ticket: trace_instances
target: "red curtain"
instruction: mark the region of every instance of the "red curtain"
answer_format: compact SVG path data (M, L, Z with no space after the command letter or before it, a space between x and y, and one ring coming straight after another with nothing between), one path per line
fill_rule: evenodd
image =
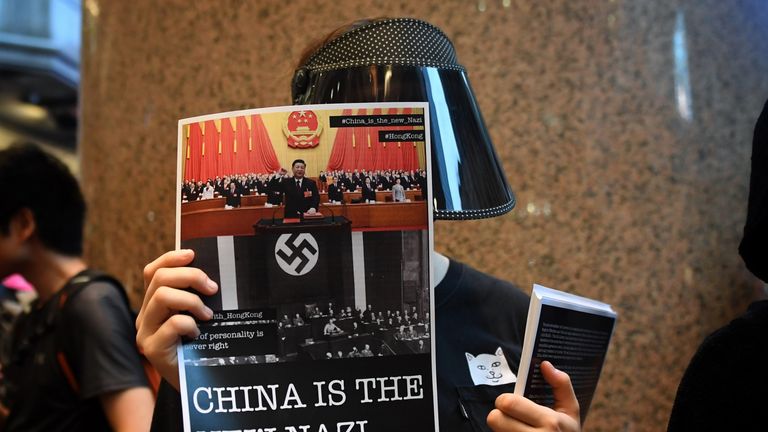
M186 149L186 159L184 163L184 180L204 180L210 178L250 173L263 173L272 172L280 169L280 165L267 131L260 116L252 115L250 128L245 117L237 117L233 126L233 119L227 118L221 119L221 131L218 130L214 120L209 120L202 123L193 123L189 125Z
M389 144L393 146L391 157L391 169L404 170L404 160L403 149L408 143L397 142L393 142ZM403 110L402 114L410 114L411 110L407 108ZM402 127L401 130L410 130L410 127Z
M378 144L378 153L375 166L375 170L391 170L396 168L393 157L394 153L397 149L397 143L393 142L378 142L378 131L395 130L399 128L391 126L389 127L381 127L375 132L375 140ZM386 114L393 115L398 114L398 109L394 108L389 108ZM372 141L374 138L372 134Z
M354 128L348 127L337 129L337 132L327 166L326 170L340 170L345 169L345 159L349 158L353 158L353 146L352 137ZM343 116L348 116L352 114L352 110L346 108L342 113Z
M353 130L354 143L353 154L354 155L352 159L345 159L344 169L352 170L357 169L368 169L361 164L364 162L364 150L368 145L368 141L369 127L355 127ZM356 115L367 115L367 110L365 109L359 109Z
M281 168L261 115L251 115L249 127L247 118L240 116L235 119L225 118L221 120L221 127L218 131L214 120L190 124L186 139L184 180L204 180L218 176L227 176L236 174L273 172ZM413 127L392 127L346 127L338 129L327 165L327 170L415 170L419 168L417 148L413 142L379 142L378 135L381 130L412 130ZM369 115L366 109L359 109L357 115ZM381 109L374 109L370 114L375 115L383 114ZM397 114L397 109L392 108L387 110L387 114ZM352 110L346 109L341 115L352 115ZM411 109L405 109L402 114L411 114Z
M234 169L235 173L249 173L248 164L250 156L250 148L251 144L250 139L250 130L246 119L243 115L236 118L235 145L233 161Z
M207 120L204 125L203 150L201 164L200 179L204 180L208 178L214 178L218 173L218 167L219 137L219 133L216 127L214 120Z
M401 150L403 155L402 168L399 169L408 170L415 170L419 168L418 157L416 143L412 142L401 143ZM412 112L411 108L406 108L402 114L411 114ZM412 127L407 127L403 129L411 130L414 128Z
M378 130L381 128L373 127L365 128L366 130L367 137L363 139L363 145L360 150L360 159L356 168L371 170L376 166L376 163L379 149ZM375 108L371 114L374 115L381 115L381 108Z
M218 163L219 163L219 167L218 174L227 176L238 173L234 168L233 163L233 155L235 134L231 122L229 118L223 118L221 121L220 142L221 144Z
M251 129L252 147L249 160L248 168L248 172L264 173L268 172L272 172L280 169L280 164L277 158L266 128L260 115L251 115Z
M400 142L390 143L395 146L396 146L393 150L392 169L401 169L404 165L403 158L403 154L402 150L403 150L404 143Z
M411 142L379 142L378 133L383 130L413 130L412 126L388 126L386 127L348 127L339 129L337 133L327 167L328 170L352 170L356 169L375 170L415 170L419 168L418 154L416 144ZM368 115L367 110L361 108L356 115ZM390 108L386 114L397 114L398 109ZM383 112L378 108L373 110L372 115L379 115ZM404 109L402 114L412 114L412 109ZM351 110L344 110L342 115L352 115Z
M200 170L200 157L202 149L202 132L199 123L193 123L188 126L188 132L184 176L184 180L201 179Z

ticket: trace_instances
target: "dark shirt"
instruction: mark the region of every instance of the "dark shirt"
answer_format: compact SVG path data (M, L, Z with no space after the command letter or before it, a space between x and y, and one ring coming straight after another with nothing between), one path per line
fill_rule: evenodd
M236 192L241 195L249 195L250 193L250 188L244 183L238 181L237 183L236 181Z
M268 182L256 181L254 184L259 194L264 194L268 193Z
M187 194L187 197L188 201L194 201L198 200L201 192L197 187L192 187Z
M234 191L227 189L224 194L226 201L226 205L237 208L241 206L241 193L236 186Z
M375 201L376 199L376 193L374 188L373 190L373 186L369 187L367 185L363 185L362 192L362 199L365 201Z
M89 285L68 300L58 314L57 325L53 328L44 324L59 301L59 293L24 317L14 337L15 361L8 367L7 378L13 384L9 398L11 412L4 431L111 431L98 396L135 387L147 387L146 376L136 347L133 318L117 287L105 282L96 282ZM71 387L56 358L56 352L63 352L79 387L77 393ZM21 340L30 341L29 349L18 349ZM43 334L35 337L26 337L35 333Z
M420 177L418 180L418 185L421 191L423 191L425 194L427 190L427 179L424 177Z
M489 431L485 421L488 414L493 408L496 397L502 393L514 391L514 384L493 385L475 385L470 375L466 352L473 355L493 353L501 347L512 373L517 371L524 337L529 301L529 296L510 283L489 276L461 263L451 261L448 272L443 280L435 289L436 325L436 343L438 407L441 432Z
M279 205L282 201L282 191L281 186L282 178L276 176L272 178L267 182L268 199L268 203L275 205Z
M668 431L765 431L768 426L768 415L765 410L768 405L768 341L768 300L752 303L746 313L712 334L705 339L693 357L680 383L668 425Z
M340 189L336 184L332 184L328 186L328 198L329 200L334 201L343 202L344 200L343 192Z
M319 209L319 193L315 182L307 177L301 179L301 187L297 186L297 181L294 177L283 180L281 187L285 198L285 218L299 217L311 208Z
M357 187L357 186L352 180L348 178L344 178L342 181L343 186L344 186L347 191L355 191Z

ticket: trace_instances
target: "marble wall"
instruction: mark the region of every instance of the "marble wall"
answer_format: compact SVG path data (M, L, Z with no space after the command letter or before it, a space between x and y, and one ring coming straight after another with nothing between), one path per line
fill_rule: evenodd
M369 16L413 16L436 23L451 37L466 68L519 204L511 214L493 220L437 223L436 249L487 272L512 281L529 291L533 281L612 302L621 317L585 431L663 431L680 377L700 339L741 312L757 293L756 282L743 267L736 250L745 216L752 128L768 92L768 6L760 1L620 1L428 0L284 2L280 1L116 1L84 0L81 160L84 186L91 206L88 227L87 255L90 261L125 279L138 303L142 288L142 265L173 246L176 139L177 119L199 114L289 103L289 85L294 62L306 45L342 23Z

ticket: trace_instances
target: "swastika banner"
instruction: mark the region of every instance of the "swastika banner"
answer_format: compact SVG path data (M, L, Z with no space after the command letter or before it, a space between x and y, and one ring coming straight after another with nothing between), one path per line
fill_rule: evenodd
M269 292L269 303L275 304L331 297L336 298L344 298L353 296L351 250L351 232L348 224L328 221L313 225L282 225L272 226L268 224L261 226L254 240L260 249L259 254L265 264L264 281Z

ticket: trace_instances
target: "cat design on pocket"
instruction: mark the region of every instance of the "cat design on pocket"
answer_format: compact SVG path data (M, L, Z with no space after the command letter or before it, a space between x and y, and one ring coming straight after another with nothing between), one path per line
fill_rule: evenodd
M516 382L516 375L512 372L504 355L501 347L498 347L494 354L489 354L483 353L476 356L466 352L465 353L471 377L475 385L491 385L493 386L512 383Z

